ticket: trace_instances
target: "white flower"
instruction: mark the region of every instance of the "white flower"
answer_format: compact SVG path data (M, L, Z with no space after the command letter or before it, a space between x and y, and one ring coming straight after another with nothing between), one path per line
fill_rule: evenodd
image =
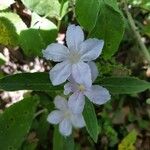
M68 105L68 103L63 97L57 96L56 96L54 101L55 107L58 109L53 111L48 115L47 121L50 123L55 124L59 124L59 130L61 134L65 136L69 136L72 132L72 126L76 128L81 128L85 126L84 118L83 117L81 113L75 114L73 113L71 109Z
M58 85L66 81L71 74L77 83L79 83L83 81L90 86L92 85L91 75L91 71L89 65L85 62L88 62L94 60L100 56L104 43L104 41L93 38L88 39L84 41L84 34L80 26L70 25L69 24L66 34L66 40L68 48L65 46L61 44L55 43L51 44L44 50L43 51L43 56L48 60L52 60L56 62L61 62L57 64L50 70L50 78L52 82L53 85Z
M83 82L77 83L75 81L71 76L68 80L71 82L66 83L64 87L64 94L67 95L70 93L74 93L69 97L68 105L74 113L81 113L83 111L85 102L85 96L87 96L90 101L96 104L100 105L106 103L111 97L108 90L107 89L102 87L103 86L95 85L89 86ZM90 61L89 65L91 69L92 73L92 75L93 83L96 78L98 74L98 71L96 66L95 63L91 62Z

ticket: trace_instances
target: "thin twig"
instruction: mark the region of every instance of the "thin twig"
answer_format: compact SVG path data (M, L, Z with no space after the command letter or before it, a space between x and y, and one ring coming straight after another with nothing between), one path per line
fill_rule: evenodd
M139 48L140 47L145 58L148 62L150 65L150 54L147 48L144 43L141 39L141 37L140 33L139 33L134 21L134 20L131 14L128 9L127 1L125 0L124 0L125 12L127 16L130 26L134 34L138 44L139 44Z
M34 116L35 119L38 115L39 115L47 111L47 109L41 109L43 110L39 110Z

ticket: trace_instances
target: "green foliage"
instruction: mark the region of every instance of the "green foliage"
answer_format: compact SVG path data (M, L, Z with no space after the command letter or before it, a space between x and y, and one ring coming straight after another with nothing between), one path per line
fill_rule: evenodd
M37 0L22 0L23 3L26 7L40 15L48 16L50 17L54 17L58 19L59 20L61 20L66 13L67 11L68 5L68 1L64 1L64 0L61 2L61 5L58 0L39 0L41 1Z
M74 146L75 148L74 143L74 138L73 140L72 136L68 137L63 137L60 133L57 126L54 128L53 143L53 150L61 150L59 149L66 150L74 150Z
M32 16L31 27L25 30L23 30L21 31L19 39L20 45L22 48L24 52L27 56L40 56L42 51L42 49L46 48L51 42L55 41L55 40L57 36L57 28L52 22L45 18L43 18L39 16L38 15L33 13Z
M0 15L0 17L3 17L8 19L14 26L17 33L20 34L21 31L27 28L25 24L19 16L19 15L16 14L11 12L1 12Z
M94 107L92 103L87 99L86 100L86 101L83 113L84 119L86 124L86 128L91 137L94 141L96 143L98 139L98 136L100 132L100 125L99 127L98 123Z
M144 34L145 34L150 37L150 23L148 24L143 27L143 30Z
M114 76L127 76L131 75L131 70L129 69L125 66L120 63L116 62L115 58L113 57L112 56L111 60L108 61L104 61L104 60L97 63L98 69L99 71L100 69L101 75L102 76L111 76L109 75Z
M132 77L126 76L128 77L111 77L105 78L100 81L102 86L106 87L111 93L118 94L127 94L138 93L150 88L150 83L143 80L139 80L138 78Z
M58 91L62 89L62 87L60 86L52 86L52 83L51 85L48 73L21 73L19 74L11 75L0 79L0 89L3 90L9 91L22 90L26 90L45 91ZM101 82L100 83L100 84L108 89L111 93L118 94L128 94L141 92L145 90L150 88L150 84L148 82L141 80L138 79L134 77L109 77L102 79L98 82L97 80L97 83Z
M145 10L150 11L150 1L148 0L129 0L130 3L135 6L140 7Z
M47 141L49 140L48 134L49 128L49 123L47 122L47 118L49 111L48 113L47 109L43 109L38 111L36 112L38 113L36 113L34 121L31 128L31 132L29 133L27 139L26 137L26 141L22 144L22 146L20 150L32 149L35 150L35 148L38 146L36 145L41 145L44 149L48 149L48 145ZM41 101L40 104L41 106ZM31 148L32 147L34 148Z
M138 53L138 42L141 40L149 50L150 25L149 18L150 4L150 0L128 0L127 3L132 7L128 7L134 22L137 27L137 33L142 34L136 42L135 37L128 24L127 24L130 19L126 14L121 12L121 10L127 13L124 7L125 1L109 0L23 0L19 1L15 0L0 0L0 45L10 48L10 60L6 64L5 69L5 51L0 53L0 65L4 65L0 74L0 91L2 91L2 101L0 101L0 149L5 150L21 150L50 149L57 150L62 149L66 150L95 149L114 149L118 145L118 150L133 150L137 149L134 145L136 141L137 133L135 129L126 136L126 129L135 126L142 137L147 138L147 134L143 134L143 129L145 132L149 130L149 109L148 105L150 104L149 93L150 86L149 79L149 66L142 56L142 47ZM74 131L71 137L63 137L59 131L58 126L54 127L47 122L48 113L54 110L54 105L53 100L56 95L63 95L63 85L57 86L52 86L48 73L22 73L5 76L5 73L13 68L13 63L16 62L17 70L22 67L18 58L18 53L22 55L24 59L21 63L30 63L30 59L34 58L37 56L42 57L42 49L44 49L50 44L56 41L57 35L62 40L67 27L71 23L80 24L88 38L94 38L103 39L105 43L101 56L97 60L98 71L100 69L100 76L95 83L108 89L111 95L111 101L100 107L96 107L96 112L92 103L87 98L83 114L86 124L87 133L83 128L83 132ZM4 108L9 98L3 99L7 93L3 91L17 91L19 90L33 90L27 93L28 97L8 108ZM124 38L124 19L126 24L126 30ZM11 51L10 47L15 47L17 52ZM124 138L119 144L119 137ZM125 21L123 13L127 19ZM136 78L131 76L131 72ZM67 99L71 95L66 95ZM148 79L146 81L139 79ZM127 95L118 95L120 94L129 94ZM119 52L117 51L120 44ZM35 114L36 109L39 111ZM86 136L88 131L89 136Z
M2 150L14 150L19 148L30 128L34 115L35 110L38 103L37 104L38 100L36 97L28 97L30 98L25 98L25 99L17 103L6 109L0 117L0 146Z
M6 91L11 91L22 90L26 90L24 89L28 90L43 91L54 91L52 92L59 90L63 88L55 87L50 83L50 81L48 73L21 73L19 74L18 74L7 76L1 79L0 80L0 89L2 89Z
M1 0L0 3L0 10L2 10L7 9L10 5L14 3L14 0Z
M32 142L29 143L29 142L24 143L23 147L19 150L35 150L37 146L37 141L35 142L30 143Z
M57 36L57 27L52 22L45 18L43 18L33 13L32 15L31 26L32 27L28 28L26 26L17 14L5 12L6 13L2 12L4 13L0 13L0 43L7 46L8 45L16 46L20 45L24 52L27 56L40 56L41 54L42 49L46 48L48 44L49 44L55 40Z
M53 111L54 109L53 96L51 92L50 91L50 96L44 92L35 92L36 95L38 95L40 102L42 108L44 109L44 108L48 110L49 111ZM55 94L54 92L53 94Z
M47 111L41 115L39 120L38 121L37 135L39 138L41 143L44 145L44 144L47 139L47 133L49 129L49 123L47 121L48 111Z
M53 142L53 150L55 150L62 149L63 145L63 136L61 136L61 133L60 135L57 125L54 129Z
M89 0L85 1L81 0L77 0L76 5L76 11L77 19L82 26L88 31L89 31L89 35L90 37L94 37L102 39L105 41L105 45L103 51L103 56L105 59L109 59L117 51L118 47L123 35L124 31L124 23L122 14L118 8L116 0L93 0L91 4L91 1Z
M103 130L104 133L107 137L109 141L109 146L113 147L118 141L118 135L114 128L112 127L114 126L108 125L106 124L108 123L104 123L103 127L104 125L103 129L104 127L104 132Z
M121 150L135 150L136 149L134 145L133 144L135 143L137 136L137 132L134 130L132 130L121 142L119 145L118 149Z
M7 47L7 45L16 46L18 43L18 36L16 32L16 30L14 26L8 19L4 17L0 17L0 44L6 45Z
M141 7L146 10L149 11L150 11L150 1L148 0L143 0L145 1L141 1Z
M21 30L26 28L26 25L25 25L17 14L9 12L1 12L0 15L0 44L2 44L8 46L17 46L19 43L19 34Z

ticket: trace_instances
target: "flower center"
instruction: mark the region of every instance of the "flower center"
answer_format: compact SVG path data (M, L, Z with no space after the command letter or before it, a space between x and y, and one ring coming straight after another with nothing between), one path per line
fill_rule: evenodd
M69 119L71 115L69 111L65 111L64 114L64 118L65 118Z
M85 86L81 84L79 85L78 86L78 90L82 92L86 91L85 90Z
M70 63L73 64L78 63L81 57L79 53L73 51L73 52L70 53L69 58Z

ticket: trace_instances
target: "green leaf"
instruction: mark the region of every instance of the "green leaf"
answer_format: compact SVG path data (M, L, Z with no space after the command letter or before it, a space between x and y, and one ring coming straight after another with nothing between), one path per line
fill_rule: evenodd
M36 130L38 138L39 138L39 143L44 146L47 139L47 135L49 128L49 124L47 120L48 112L47 110L46 112L42 114L39 118L38 122L38 126Z
M48 73L22 73L18 74L7 76L3 78L0 79L0 88L1 90L10 91L23 90L27 90L44 91L53 91L62 89L62 87L58 86L53 86L50 81Z
M50 81L48 73L20 73L18 74L6 76L0 79L0 89L3 90L7 91L24 90L46 91L58 91L62 90L62 86L53 86ZM134 77L130 77L126 76L128 77L109 77L99 80L101 81L96 80L97 84L100 84L108 89L111 93L118 94L128 94L141 92L149 88L150 88L150 83L139 79Z
M38 143L38 141L34 141L36 142L30 142L26 143L28 142L24 143L23 143L22 147L18 150L36 150Z
M54 129L53 140L53 150L59 150L63 148L63 136L60 134L57 126L56 125Z
M26 26L17 14L5 12L5 13L3 12L1 13L0 14L0 44L2 44L8 46L17 46L19 42L19 36L18 36L21 30L26 28Z
M118 94L127 94L138 93L150 88L150 83L143 80L137 79L139 78L131 77L107 77L109 78L105 78L100 81L100 84L108 89L111 93Z
M142 8L148 11L150 11L150 1L148 0L143 0L145 1L142 0L141 5Z
M0 148L3 150L8 150L12 149L14 150L19 148L24 140L26 135L29 131L34 115L35 110L38 103L38 101L36 97L28 98L27 98L13 105L6 109L2 115L0 117Z
M10 7L11 3L12 4L16 2L13 0L1 0L0 3L0 10L3 10L9 7Z
M34 13L32 15L31 27L29 29L23 30L21 31L19 39L21 48L23 49L24 53L28 56L41 56L42 49L46 48L49 44L55 41L57 36L57 28L52 22L45 18L43 18Z
M148 24L143 26L143 30L144 34L145 34L150 37L150 23L148 23Z
M93 104L87 99L86 100L86 101L83 113L84 119L86 124L86 128L89 134L94 141L96 143L98 139L98 136L100 131L100 127L99 127L95 111Z
M89 37L94 37L101 39L103 39L105 43L103 51L103 56L105 59L109 59L117 50L120 42L123 36L124 30L124 23L123 16L118 7L117 4L116 0L87 0L85 1L81 0L77 0L76 3L76 12L77 20L79 21L80 25L84 27L89 33Z
M62 17L66 14L68 6L68 1L63 2L63 4L61 5L58 0L32 0L33 1L29 0L22 0L23 4L28 8L33 11L39 14L40 15L48 16L51 17L55 17L57 19L62 19Z
M16 31L19 35L21 31L27 28L27 27L20 17L18 17L20 16L14 13L8 12L1 12L0 15L0 17L4 17L8 19L14 26L16 30Z
M136 141L137 136L137 132L134 130L132 130L121 142L118 147L118 150L135 150L136 149L134 145L134 144Z
M129 0L129 3L133 5L135 6L133 7L138 7L139 8L140 7L144 9L144 10L149 12L150 10L150 1L148 0Z
M62 0L60 4L61 6L60 7L59 20L60 20L67 14L69 10L68 9L69 4L68 0Z
M18 43L18 36L16 32L16 30L14 26L8 19L4 17L0 17L0 44L7 46L9 45L14 46L16 46Z
M74 150L75 145L74 144L74 140L72 136L67 137L63 137L60 133L57 125L54 129L53 144L53 150L61 150L59 149L68 150Z

